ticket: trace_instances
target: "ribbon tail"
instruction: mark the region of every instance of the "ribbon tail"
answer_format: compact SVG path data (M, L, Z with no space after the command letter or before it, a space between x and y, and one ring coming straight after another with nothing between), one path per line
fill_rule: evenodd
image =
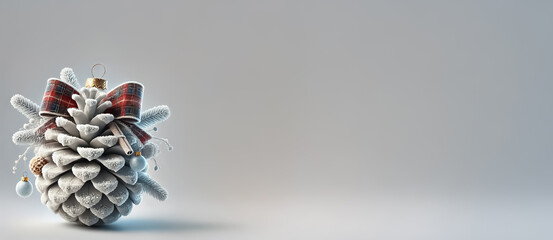
M57 127L56 121L56 117L52 117L35 130L35 134L38 135L44 135L44 134L47 130L52 128Z

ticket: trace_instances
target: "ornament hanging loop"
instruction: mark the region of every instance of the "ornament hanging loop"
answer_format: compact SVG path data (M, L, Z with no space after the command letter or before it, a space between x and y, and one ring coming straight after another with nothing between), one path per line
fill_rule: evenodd
M103 72L102 76L98 77L101 78L105 75L106 71L106 69L105 65L104 65L100 63L97 63L93 65L91 69L91 74L93 78L97 78L94 75L94 70L96 66L102 66L103 70Z
M85 87L89 88L93 88L93 87L104 90L107 88L107 81L104 79L101 78L106 74L106 69L105 65L98 63L97 63L92 66L91 71L92 78L87 78L85 85ZM102 66L103 68L103 72L102 76L98 77L95 77L94 74L94 68L98 66Z

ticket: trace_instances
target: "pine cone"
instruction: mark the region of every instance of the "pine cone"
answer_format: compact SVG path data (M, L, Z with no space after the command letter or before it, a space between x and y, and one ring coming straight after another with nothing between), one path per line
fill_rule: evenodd
M41 202L67 221L79 222L88 226L96 224L109 224L130 213L134 205L140 204L141 194L145 188L160 187L143 172L134 170L128 166L128 158L118 143L119 136L114 136L107 125L114 120L114 115L102 112L112 104L104 99L106 94L96 88L82 89L80 96L73 95L78 104L78 109L67 109L72 118L56 117L56 123L57 127L49 129L44 133L44 142L39 146L37 154L50 162L43 166L41 176L37 176L35 184L41 194ZM140 151L143 145L135 140L133 144L133 151Z
M35 175L42 175L42 168L49 162L46 158L36 156L38 157L35 157L30 161L29 168Z
M30 170L37 175L35 185L41 194L41 202L67 220L88 225L111 223L130 213L134 205L139 205L143 191L159 200L166 200L167 192L146 173L148 166L144 158L153 158L159 150L157 145L150 142L142 143L126 124L121 124L121 129L108 127L110 125L119 126L120 120L114 121L114 115L110 114L112 105L103 91L91 86L81 89L71 68L64 68L61 72L59 81L66 83L46 90L55 95L43 98L42 107L47 106L60 111L53 115L69 115L65 117L52 118L50 114L42 115L39 105L18 94L12 97L11 102L13 107L30 120L12 136L12 141L18 145L28 145L35 147L35 156L29 166ZM149 128L169 118L170 111L168 106L162 105L144 111L133 120L140 120L130 127ZM121 137L125 137L129 142L124 142L125 151L118 142ZM58 101L68 106L78 106L64 110ZM75 102L67 102L67 90ZM126 156L134 151L136 156ZM129 144L133 151L128 151ZM171 148L166 140L160 139L166 143ZM140 135L144 141L144 135Z

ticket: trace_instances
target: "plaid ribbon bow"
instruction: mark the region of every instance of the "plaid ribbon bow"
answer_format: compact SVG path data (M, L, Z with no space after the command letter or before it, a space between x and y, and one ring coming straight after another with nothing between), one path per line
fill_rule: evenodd
M133 133L143 144L152 137L139 127L134 124L140 121L140 115L143 90L143 85L137 82L126 82L116 87L108 93L104 101L112 101L112 106L103 113L108 113L113 114L118 123L124 124L129 127ZM44 117L54 117L42 125L37 131L42 133L51 128L56 127L55 120L55 116L70 117L66 109L73 108L77 108L77 104L72 98L72 94L79 94L79 92L70 85L57 79L48 79L46 88L41 105L40 115Z

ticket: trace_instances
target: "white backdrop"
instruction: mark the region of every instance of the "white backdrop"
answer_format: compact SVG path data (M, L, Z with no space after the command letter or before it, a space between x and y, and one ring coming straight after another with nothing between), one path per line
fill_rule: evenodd
M552 206L551 187L553 116L551 111L553 79L553 51L552 4L535 1L259 1L1 1L0 6L0 104L4 117L0 137L3 154L1 169L1 239L49 239L113 237L143 239L359 239L551 239ZM106 228L91 229L69 225L40 204L38 193L22 201L13 189L20 176L10 174L13 161L25 148L11 144L11 136L26 120L9 105L9 98L17 92L39 103L47 78L58 76L62 67L72 67L83 85L93 63L105 63L110 88L130 79L145 84L144 107L166 104L172 108L172 119L159 125L157 136L169 138L176 149L159 156L160 170L151 174L171 193L167 202L159 202L147 196L131 215Z

